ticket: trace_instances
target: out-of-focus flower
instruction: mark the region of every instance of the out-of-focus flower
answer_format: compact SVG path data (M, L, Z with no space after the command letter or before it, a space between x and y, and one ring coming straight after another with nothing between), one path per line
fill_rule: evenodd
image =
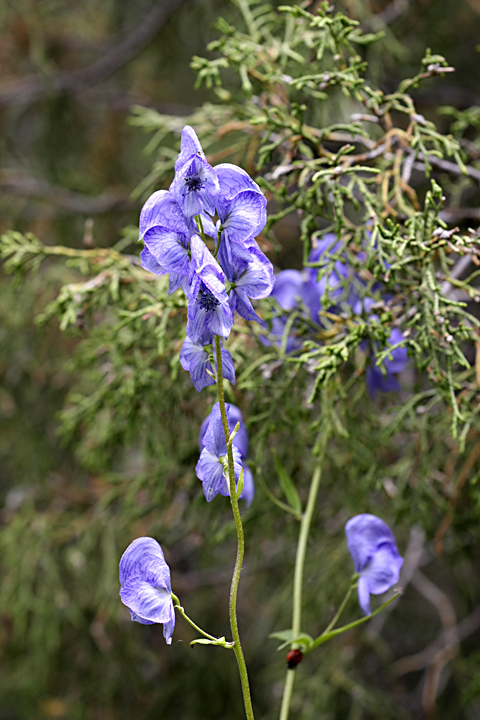
M394 374L401 372L405 367L407 363L407 350L405 346L400 345L399 347L395 347L390 353L391 358L387 357L382 364L386 372L384 373L381 368L375 365L370 365L366 371L366 383L370 394L374 396L376 391L385 392L399 390L400 386ZM393 328L387 342L387 348L398 345L404 342L404 337L401 331L397 328Z
M355 571L359 574L358 589L359 604L365 614L370 614L370 594L378 595L385 592L398 582L403 559L398 552L394 536L386 523L378 517L371 514L360 514L350 519L345 526L345 530L348 548L354 563Z
M208 425L202 439L202 448L200 458L196 467L196 472L203 485L205 498L209 502L219 493L225 496L229 496L227 449L219 402L214 405L210 415ZM232 447L234 461L235 483L237 484L242 467L241 456L237 446L233 442ZM230 426L230 405L226 403L227 418Z
M171 594L171 588L170 569L165 561L162 549L157 541L149 537L142 537L133 541L123 554L119 564L120 594L122 602L130 609L131 619L142 624L151 624L160 623L164 624L163 631L167 644L171 644L175 621L174 609Z

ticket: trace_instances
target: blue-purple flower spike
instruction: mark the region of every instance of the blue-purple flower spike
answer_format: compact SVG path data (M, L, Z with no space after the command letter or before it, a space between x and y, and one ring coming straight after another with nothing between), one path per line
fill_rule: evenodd
M370 614L370 593L375 595L384 593L398 582L403 559L398 552L394 536L387 524L379 518L371 514L360 514L350 519L345 526L345 530L348 548L354 563L355 571L359 574L358 593L360 607L366 615Z
M167 644L171 644L175 621L175 615L171 592L170 569L165 561L162 549L157 541L149 537L142 537L133 541L122 555L119 568L120 590L120 596L123 603L129 608L132 620L144 624L163 623L163 633Z

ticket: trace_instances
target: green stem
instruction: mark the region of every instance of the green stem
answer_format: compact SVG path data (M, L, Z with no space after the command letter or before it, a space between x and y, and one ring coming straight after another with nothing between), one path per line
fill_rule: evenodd
M203 227L203 223L200 215L196 215L195 218L196 223L200 233L200 235L203 241L206 242L205 237L204 229Z
M318 638L317 637L307 651L310 652L331 639L351 629L358 627L367 622L381 612L395 600L401 596L401 592L396 592L393 596L370 614L363 617L344 626L329 631L325 630Z
M229 614L231 631L234 642L234 649L239 670L247 720L254 720L247 669L240 640L236 610L238 588L244 555L244 537L237 497L235 481L234 463L232 445L229 441L230 432L225 404L223 381L223 370L221 352L221 342L219 336L215 336L215 342L217 373L217 390L227 450L228 464L228 478L231 504L237 533L237 555L231 584L229 604Z
M353 590L357 585L358 578L358 574L355 573L353 577L348 590L337 612L331 621L325 629L322 634L322 636L330 632L335 626L340 617L344 610Z
M217 239L216 239L214 252L213 254L214 258L216 258L220 247L221 237L221 231L220 229L217 233Z
M206 638L212 641L217 641L218 639L202 630L198 625L187 616L185 612L183 607L181 606L179 598L173 593L171 593L171 597L174 603L174 607L178 610L181 615L195 630ZM228 647L228 644L225 645Z
M323 457L323 452L322 452L315 468L310 486L306 509L302 515L295 565L293 591L292 636L297 638L300 634L301 628L301 614L303 575L305 558L308 539L310 528L319 488L320 483ZM280 720L287 720L289 715L290 706L294 683L295 675L295 669L287 669L287 672L280 715ZM297 647L297 644L293 643L292 648Z

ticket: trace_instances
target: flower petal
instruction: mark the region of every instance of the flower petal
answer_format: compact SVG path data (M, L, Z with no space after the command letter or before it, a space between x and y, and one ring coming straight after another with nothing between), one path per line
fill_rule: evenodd
M393 534L387 524L379 518L371 514L359 514L348 521L345 526L345 530L348 548L354 562L356 572L362 572L376 551L378 547L384 543L389 543L395 546L395 539Z
M171 229L176 229L179 233L188 234L188 229L186 219L179 205L171 192L164 190L160 190L152 194L143 206L140 216L139 227L139 239L142 239L146 231L152 227L158 225Z
M244 465L244 486L241 494L239 499L245 500L247 509L250 506L253 500L255 491L253 477L251 470L248 466Z
M173 606L170 592L162 588L158 588L151 585L147 582L134 577L128 580L121 586L120 595L122 602L132 611L142 619L155 623L159 623L168 622L171 618L171 610Z
M186 125L183 129L181 135L181 147L180 152L175 163L175 172L178 172L187 161L191 160L192 156L197 155L203 158L205 157L203 150L194 129L190 126Z
M154 274L160 275L164 275L168 273L168 270L163 267L153 255L150 250L146 247L144 247L140 255L141 260L141 264L144 269Z
M215 380L212 376L208 374L207 370L213 371L208 354L205 350L202 344L193 342L187 335L180 354L180 361L183 368L189 372L195 388L199 392L205 387L214 384Z
M228 206L226 214L220 218L225 235L232 242L243 244L253 235L259 233L258 229L262 224L266 206L266 200L264 196L258 192L247 190L239 193L233 197Z
M189 274L188 237L185 235L161 226L154 226L147 231L144 236L144 241L146 246L158 261L167 271L185 275Z
M360 575L367 580L370 593L377 595L385 592L398 582L401 568L403 563L403 559L399 554L395 545L387 542L379 546L371 559Z
M168 578L170 574L168 567L165 561L163 552L161 547L155 539L148 537L140 537L133 541L124 552L121 558L119 566L119 577L121 585L133 574L137 574L137 568L142 568L146 561L148 565L152 560L156 560L160 563L164 565L168 572Z
M358 592L359 604L361 608L365 615L369 615L371 611L370 606L370 596L368 580L364 577L360 577L358 584Z
M203 485L203 489L206 500L210 502L218 493L225 494L227 490L226 480L224 476L224 468L217 455L204 448L201 453L200 458L196 466L196 472Z
M217 212L220 217L225 217L230 200L241 191L248 190L252 190L262 194L260 187L251 179L247 172L233 164L227 163L223 163L214 167L219 181L220 191L217 201ZM265 219L261 227L256 234L262 231L266 221L266 212Z

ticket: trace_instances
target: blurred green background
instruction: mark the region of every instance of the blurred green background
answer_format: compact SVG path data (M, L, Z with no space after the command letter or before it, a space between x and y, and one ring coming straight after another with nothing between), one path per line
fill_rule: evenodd
M99 337L81 325L63 334L54 320L40 326L35 320L63 283L77 281L74 269L48 261L38 274L18 279L0 275L0 655L0 720L51 718L119 720L123 719L243 717L235 665L216 648L189 648L191 629L178 621L172 648L166 648L160 629L133 624L118 597L118 559L129 542L142 533L160 540L172 569L172 585L190 615L212 634L227 634L227 597L234 552L234 535L227 502L205 503L194 469L198 456L197 433L214 395L198 395L178 366L182 319L173 315L170 347L161 355L155 337L137 358L132 335L124 331L125 356L105 369ZM64 0L3 0L0 6L0 230L32 231L47 245L114 247L138 255L134 228L149 187L135 193L159 155L144 152L149 138L132 120L132 107L139 104L173 116L188 116L205 101L217 102L214 92L193 90L195 74L189 65L192 55L204 55L219 14L237 23L237 10L225 0L113 0L76 2ZM354 512L375 511L393 521L401 552L424 568L391 614L363 631L346 635L305 659L299 675L293 712L305 719L455 718L473 720L480 716L480 603L478 438L472 430L466 455L461 455L443 417L421 417L416 433L383 437L389 400L367 406L355 405L346 421L356 439L330 448L306 571L305 626L320 631L347 587L350 563L343 540L343 524ZM403 78L415 74L426 47L444 55L458 72L423 86L415 95L419 111L446 131L448 119L435 110L445 104L461 109L480 104L479 70L480 10L479 0L396 0L392 3L345 0L335 5L371 31L384 30L384 39L366 51L371 78L388 92ZM245 517L247 558L241 586L240 617L257 716L277 717L284 675L284 658L267 634L289 626L290 588L297 530L294 520L280 514L257 482L257 498ZM266 402L253 387L230 397L251 421L252 456L271 488L276 486L272 447L305 491L310 468L308 427L313 417L303 404L309 378L299 378L295 386L280 372L274 394ZM110 370L119 399L111 413L93 411L89 422L75 424L70 399L80 393L87 401ZM278 235L280 248L270 257L279 269L299 262L298 228L286 224ZM451 518L441 555L432 543L446 516ZM149 368L144 390L135 383L143 363ZM254 418L266 412L269 420L260 432ZM261 353L252 342L243 355ZM458 634L440 642L453 627ZM178 136L167 142L178 150ZM97 352L97 373L90 369Z

